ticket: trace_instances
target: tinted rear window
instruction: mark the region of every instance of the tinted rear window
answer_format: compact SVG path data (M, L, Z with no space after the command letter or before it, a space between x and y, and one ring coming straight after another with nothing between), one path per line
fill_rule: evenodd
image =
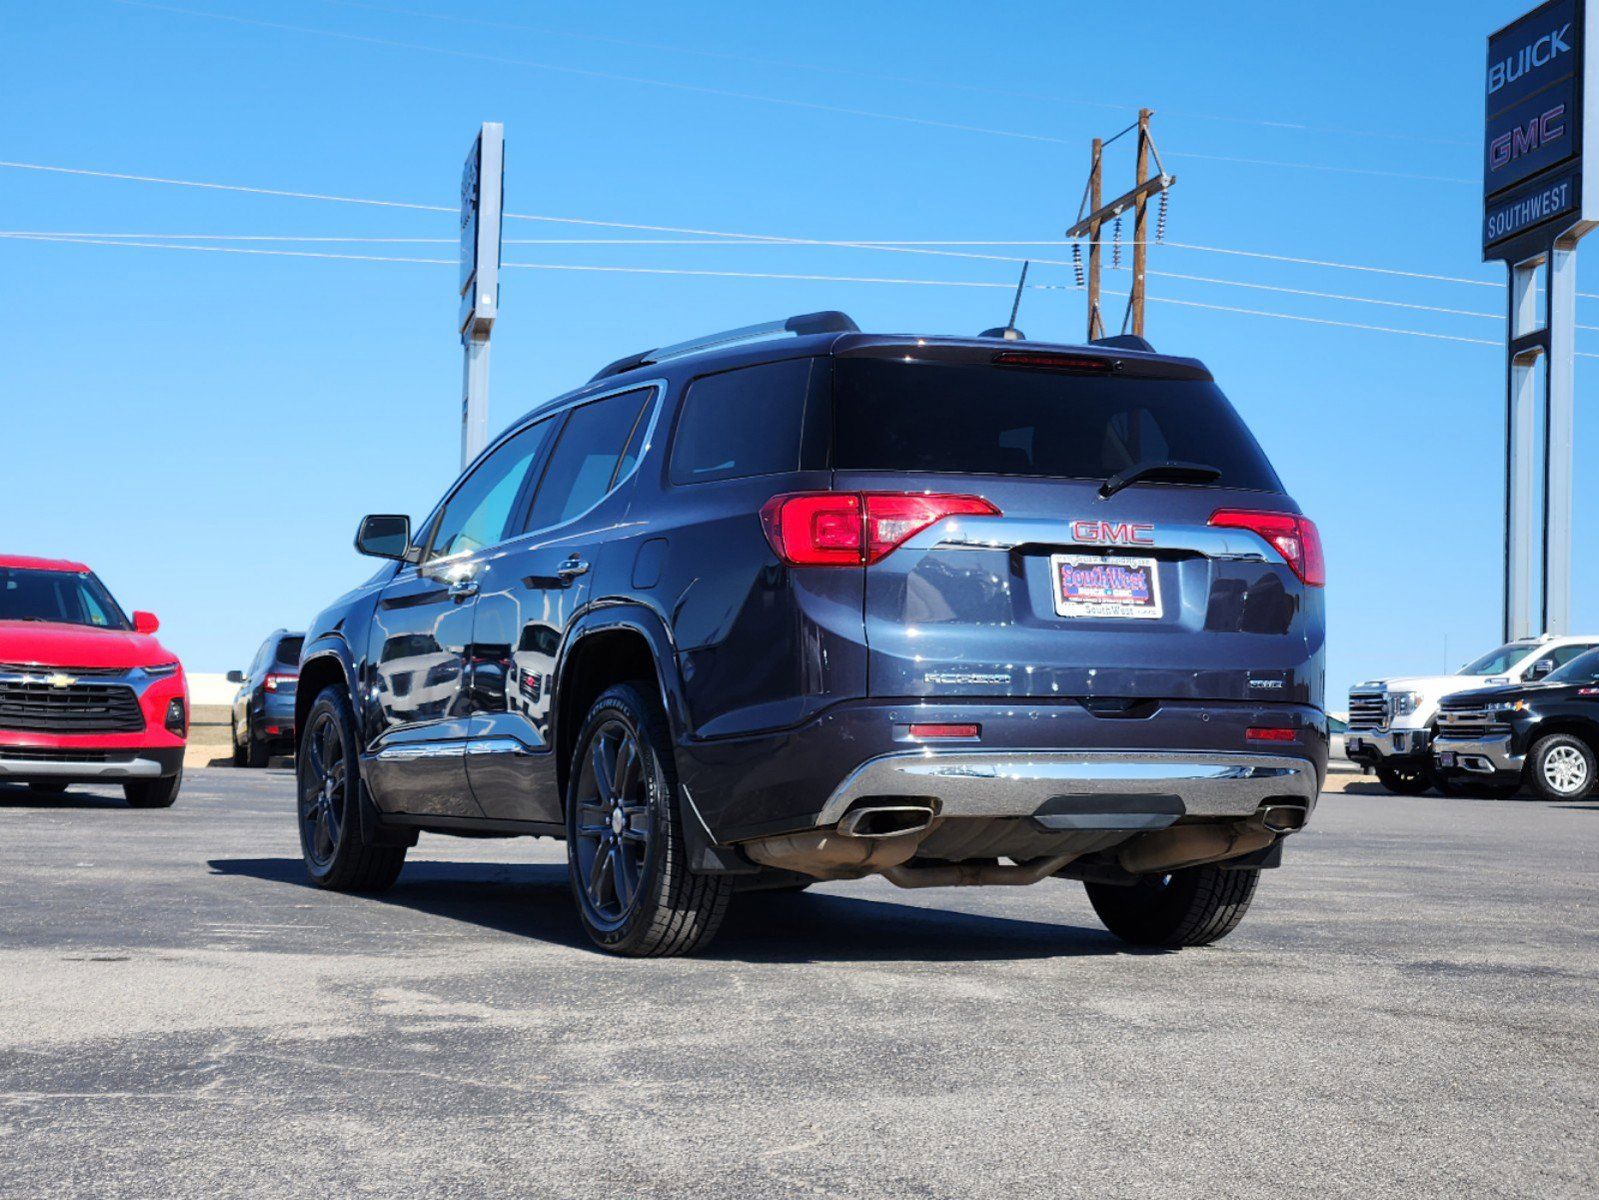
M1090 377L996 367L865 359L838 359L834 383L834 466L839 469L1103 479L1140 462L1178 461L1205 464L1221 472L1211 486L1276 491L1281 485L1255 440L1219 389L1209 381Z
M670 481L677 485L798 471L808 423L806 419L813 359L798 359L757 365L699 378L688 389L674 439L670 465ZM825 420L821 404L815 415Z
M295 636L284 638L279 642L276 653L276 660L279 664L297 666L303 644L303 637Z

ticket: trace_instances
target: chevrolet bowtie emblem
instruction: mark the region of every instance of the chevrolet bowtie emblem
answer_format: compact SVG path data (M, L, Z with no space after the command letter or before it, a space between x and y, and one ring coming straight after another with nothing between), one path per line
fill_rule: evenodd
M60 689L68 688L77 682L76 677L62 673L57 673L47 676L47 681L53 688Z

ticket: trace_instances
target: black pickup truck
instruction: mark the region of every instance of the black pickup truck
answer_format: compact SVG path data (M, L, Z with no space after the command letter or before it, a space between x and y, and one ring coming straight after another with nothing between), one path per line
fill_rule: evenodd
M1443 783L1476 783L1509 795L1525 784L1545 799L1570 801L1588 796L1599 776L1599 649L1582 655L1540 681L1474 690L1447 697L1442 704L1432 751L1434 772Z

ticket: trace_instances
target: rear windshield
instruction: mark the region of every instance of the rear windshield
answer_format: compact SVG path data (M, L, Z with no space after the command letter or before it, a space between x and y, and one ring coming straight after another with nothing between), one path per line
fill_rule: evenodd
M865 358L836 360L834 390L834 466L839 469L1022 476L1103 480L1136 464L1178 461L1214 467L1219 475L1209 486L1278 492L1281 485L1257 443L1220 390L1209 381L1087 377L1043 371L936 363L910 363Z
M303 637L298 636L284 637L278 644L276 655L276 661L280 664L294 666L298 664L300 654L303 644Z

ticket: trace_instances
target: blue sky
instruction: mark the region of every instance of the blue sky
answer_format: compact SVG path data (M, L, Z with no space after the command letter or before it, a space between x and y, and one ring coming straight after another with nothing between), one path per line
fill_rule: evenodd
M1170 242L1401 269L1499 285L1503 269L1479 262L1477 165L1483 37L1520 10L1502 3L1142 4L1139 36L1090 4L694 5L194 0L172 5L66 0L0 8L0 159L449 206L477 123L506 123L508 210L519 213L833 240L1055 240L1077 212L1091 136L1113 134L1149 104L1173 191ZM303 624L324 602L371 572L349 544L362 512L427 510L456 472L460 365L453 266L0 240L0 400L6 468L0 476L0 548L89 560L128 606L154 609L193 671L241 666L266 630ZM1503 290L1167 247L1152 252L1150 335L1159 347L1206 358L1325 537L1330 563L1330 707L1357 678L1454 666L1497 639L1504 378L1496 347L1177 306L1175 300L1496 341L1500 321L1170 278L1178 274L1498 315ZM517 269L506 272L492 367L493 428L625 352L775 315L841 307L868 328L969 333L1003 321L1010 297L1003 289ZM0 169L0 228L6 231L451 239L452 215ZM1013 284L1013 262L816 247L508 245L506 261ZM1579 361L1576 621L1599 629L1591 540L1598 477ZM1026 296L1019 323L1034 337L1079 337L1081 294L1039 289ZM451 244L222 242L213 246L450 259ZM623 229L515 220L507 239L650 237ZM1069 260L1065 245L968 251ZM1070 267L1037 265L1031 283L1071 285ZM1112 187L1133 167L1112 155Z

